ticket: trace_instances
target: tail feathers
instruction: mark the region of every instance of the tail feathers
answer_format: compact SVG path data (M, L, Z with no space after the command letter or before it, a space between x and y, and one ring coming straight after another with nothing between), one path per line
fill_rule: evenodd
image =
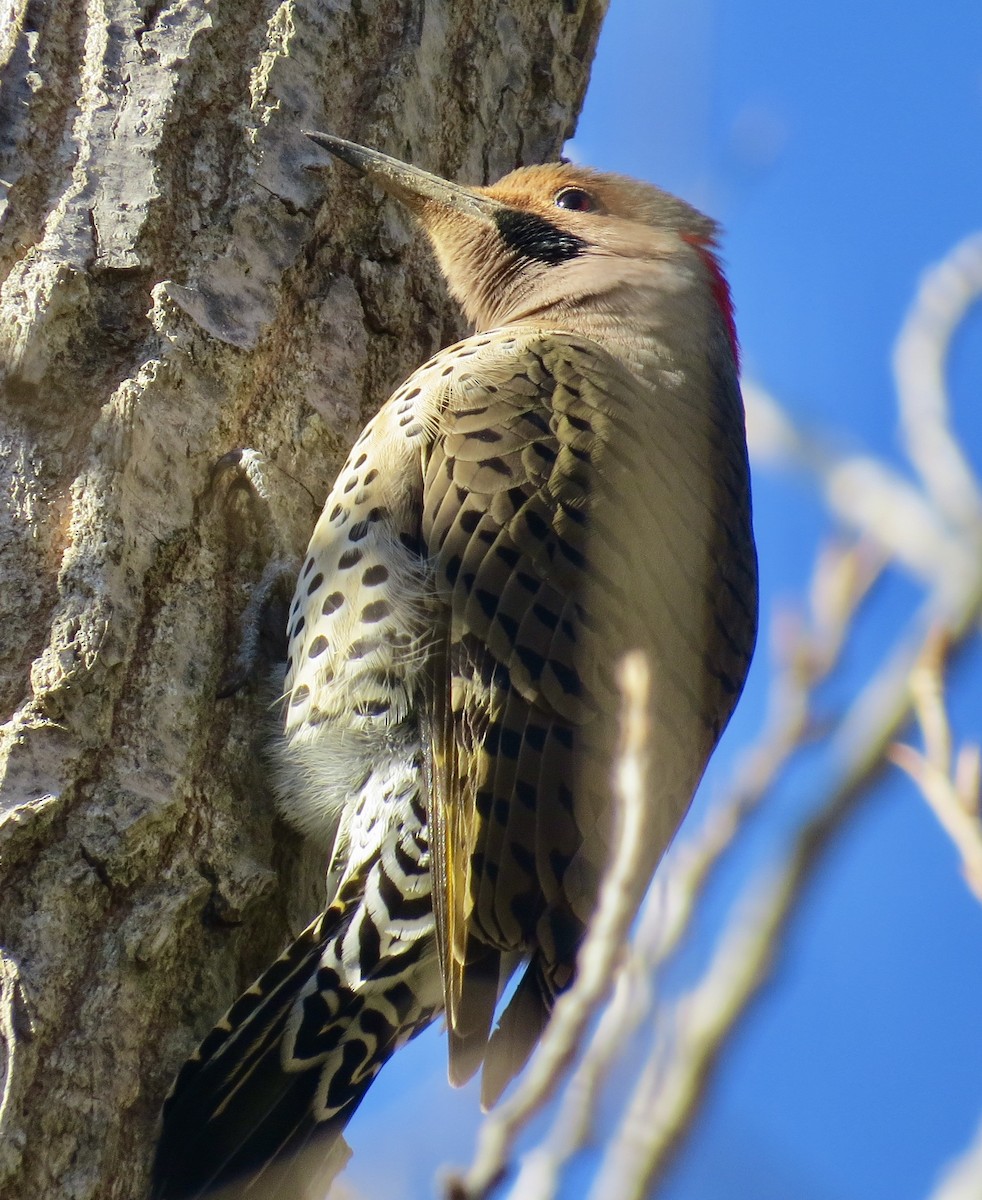
M557 990L549 977L549 968L537 953L530 962L487 1045L481 1082L481 1105L486 1112L495 1105L508 1085L523 1069L542 1034L551 1014Z
M433 1020L437 1007L421 1008L413 988L403 980L391 980L392 962L380 962L375 973L364 976L357 991L340 985L337 971L326 963L347 935L360 908L354 906L331 910L317 919L234 1005L180 1073L165 1107L153 1175L153 1200L196 1200L204 1196L253 1200L295 1200L305 1194L314 1163L321 1197L348 1155L340 1134L389 1055ZM416 963L422 948L417 944L406 957Z
M154 1164L153 1200L185 1200L214 1193L224 1182L248 1173L280 1153L290 1141L306 1132L311 1097L317 1085L316 1073L286 1075L280 1067L280 1044L295 998L315 973L325 944L334 930L323 915L313 922L256 983L239 998L182 1069L164 1106L163 1129Z
M456 996L452 998L452 1009L448 1008L449 1054L449 1075L451 1084L456 1087L465 1084L480 1068L485 1056L499 993L500 965L501 955L499 951L484 946L472 936L468 941L466 963L459 973Z

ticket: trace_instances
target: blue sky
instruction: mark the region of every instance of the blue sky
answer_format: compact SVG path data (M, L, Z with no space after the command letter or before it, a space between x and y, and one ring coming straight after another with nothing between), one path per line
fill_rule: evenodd
M867 449L909 474L900 449L890 368L892 343L924 269L982 223L982 13L977 0L921 5L873 0L794 5L784 0L612 0L573 153L582 162L650 179L698 204L722 222L747 374L768 388L804 425L830 430L841 446ZM966 1143L982 1111L982 910L961 882L953 850L912 788L895 771L850 825L808 895L773 983L725 1058L698 1126L659 1195L669 1200L913 1200L928 1194L944 1163ZM349 1130L356 1155L352 1181L370 1196L426 1197L436 1163L464 1160L478 1116L473 1088L452 1094L445 1086L445 1048L432 1030L389 1066ZM755 474L755 516L762 571L762 618L801 591L826 520L806 481L761 470ZM771 816L765 816L708 897L711 919L820 793L818 769L793 772ZM832 705L871 669L917 600L909 580L890 577L863 622ZM978 464L981 439L982 317L977 311L954 347L956 420ZM761 720L768 647L763 637L749 690L692 813L696 821ZM952 707L960 736L982 737L982 654L974 653L955 679ZM427 1113L425 1125L412 1122L412 1154L393 1180L394 1128L407 1131L407 1112Z

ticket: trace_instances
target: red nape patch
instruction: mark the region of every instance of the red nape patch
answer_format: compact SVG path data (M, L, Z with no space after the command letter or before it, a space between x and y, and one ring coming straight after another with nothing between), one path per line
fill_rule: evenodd
M740 366L740 351L730 288L718 256L714 240L697 234L682 232L681 238L696 249L709 271L711 290L724 321L738 373Z

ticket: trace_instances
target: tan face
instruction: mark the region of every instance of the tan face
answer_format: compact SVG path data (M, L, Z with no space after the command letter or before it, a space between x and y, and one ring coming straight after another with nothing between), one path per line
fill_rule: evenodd
M414 212L430 238L452 293L477 328L561 312L567 302L607 304L613 292L648 292L666 285L666 263L680 265L679 277L710 272L710 286L731 328L726 287L712 251L716 230L714 223L684 202L649 184L567 163L519 168L491 187L465 187L331 135L310 134L314 140L364 173Z
M693 246L711 246L716 226L690 206L647 184L569 164L553 164L517 169L491 187L467 189L472 205L458 206L458 193L408 200L431 239L452 291L477 328L519 318L562 303L564 296L581 302L587 294L599 298L622 283L643 284L640 276L671 259L693 259Z

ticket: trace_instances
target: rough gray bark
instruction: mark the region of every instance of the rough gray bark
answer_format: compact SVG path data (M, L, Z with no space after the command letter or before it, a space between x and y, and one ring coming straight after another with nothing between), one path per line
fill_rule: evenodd
M257 684L222 702L214 696L236 646L237 618L275 549L267 522L213 467L228 450L247 445L263 453L289 549L300 552L346 445L401 375L458 332L457 320L407 219L339 165L311 173L304 164L323 158L299 134L303 126L326 128L463 180L491 180L518 163L554 158L580 105L605 0L184 0L160 1L7 0L0 5L0 438L4 504L0 519L0 947L0 1191L9 1200L142 1196L160 1102L179 1063L212 1021L318 905L319 865L274 817L261 751L271 697Z

